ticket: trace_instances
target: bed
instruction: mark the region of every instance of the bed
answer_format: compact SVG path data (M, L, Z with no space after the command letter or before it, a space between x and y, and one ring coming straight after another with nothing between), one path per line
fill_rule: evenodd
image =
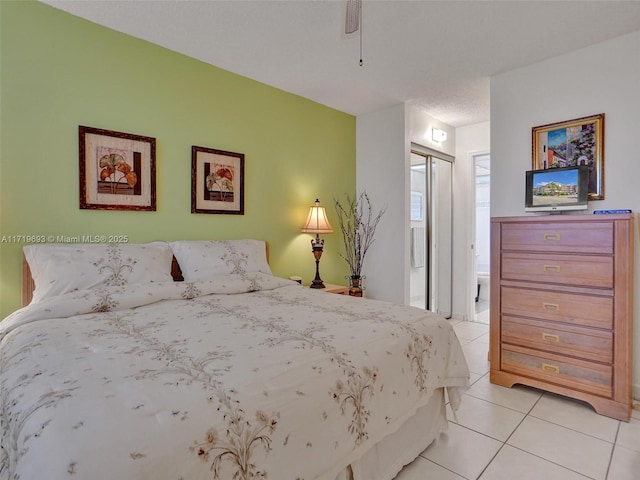
M454 411L470 378L461 348L450 323L438 316L418 309L313 290L272 275L266 260L266 243L253 240L211 242L158 242L134 245L42 245L25 247L25 291L35 283L32 302L0 322L0 480L81 478L94 479L157 479L388 480L397 474L446 429L445 388Z

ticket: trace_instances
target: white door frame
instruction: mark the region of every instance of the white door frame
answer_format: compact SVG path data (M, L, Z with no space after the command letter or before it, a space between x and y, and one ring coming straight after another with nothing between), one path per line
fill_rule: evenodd
M469 321L475 321L477 317L475 309L475 299L477 292L477 273L476 250L476 184L475 157L483 155L490 155L490 150L485 149L481 150L468 152L467 172L471 183L470 193L468 196L469 202L468 206L469 216L468 242L467 269L468 275L467 282L467 314L466 316Z

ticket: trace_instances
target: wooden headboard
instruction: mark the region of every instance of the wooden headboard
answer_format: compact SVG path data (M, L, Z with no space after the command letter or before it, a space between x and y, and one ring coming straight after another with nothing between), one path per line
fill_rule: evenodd
M22 306L28 305L31 301L35 287L35 283L32 277L28 263L23 254L22 261L22 283L21 294ZM179 265L174 255L172 258L171 273L174 281L183 281L184 279Z
M22 277L21 298L23 307L30 303L35 289L35 283L31 275L31 272L28 263L23 254L22 261Z

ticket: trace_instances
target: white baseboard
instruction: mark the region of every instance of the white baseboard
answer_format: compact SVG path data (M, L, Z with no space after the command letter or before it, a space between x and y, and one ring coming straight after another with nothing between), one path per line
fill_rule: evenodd
M640 404L640 384L634 384L633 387L633 397L634 403L639 404Z

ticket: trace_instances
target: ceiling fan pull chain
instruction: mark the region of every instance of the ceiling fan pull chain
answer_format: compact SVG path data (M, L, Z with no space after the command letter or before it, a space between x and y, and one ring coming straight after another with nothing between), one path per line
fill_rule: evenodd
M359 65L363 67L362 42L362 0L347 0L347 4L345 26L345 34L352 34L359 30L360 50L360 56Z
M362 5L360 5L359 15L360 15L359 23L360 29L359 27L360 39L360 55L359 66L363 66L362 42L363 29L362 14Z

